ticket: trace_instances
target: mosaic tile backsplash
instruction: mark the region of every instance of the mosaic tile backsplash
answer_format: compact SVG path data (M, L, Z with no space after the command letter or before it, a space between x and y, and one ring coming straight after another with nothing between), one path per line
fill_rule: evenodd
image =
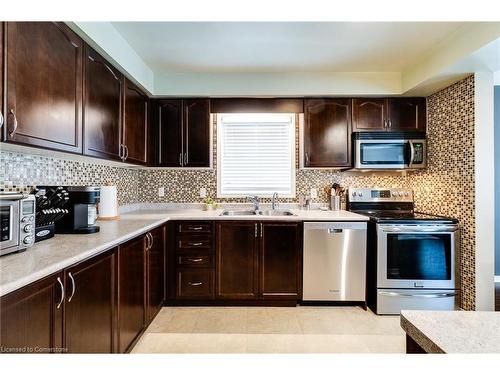
M475 198L474 163L474 75L463 80L428 97L427 103L428 109L428 166L426 170L412 174L408 186L414 190L417 210L435 214L453 217L459 220L461 228L461 239L460 255L461 263L461 307L466 310L475 310Z
M472 76L428 97L428 167L425 171L409 173L405 176L398 174L366 174L328 170L302 170L298 168L298 130L296 138L297 146L296 187L297 197L308 193L312 187L318 189L317 202L328 203L328 189L334 181L345 187L401 187L414 189L417 209L426 212L458 218L462 227L460 256L461 268L462 307L467 310L475 309L475 237L474 186L474 77ZM207 189L208 196L216 198L216 127L214 126L214 141L213 170L191 170L117 167L100 165L89 162L75 161L4 151L0 151L0 190L29 190L32 185L100 185L110 182L117 185L119 205L141 202L164 203L170 202L189 203L200 202L199 190L202 186ZM165 197L158 197L158 187L165 187ZM224 199L225 202L240 202L244 199ZM284 202L297 202L298 198L280 200Z
M109 183L117 185L118 191L118 200L120 205L139 202L139 171L135 169L110 166L78 161L47 157L7 151L0 151L0 191L30 191L35 185L67 185L71 186L82 185L92 185L99 186Z

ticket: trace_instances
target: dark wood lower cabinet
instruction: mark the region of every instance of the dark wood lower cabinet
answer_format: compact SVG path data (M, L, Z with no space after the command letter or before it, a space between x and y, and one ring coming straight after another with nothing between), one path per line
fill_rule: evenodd
M118 307L119 335L119 352L127 352L141 333L145 324L145 261L146 237L142 235L118 247L119 261L118 269L119 277L119 289L118 294L119 298Z
M1 298L0 309L0 346L3 352L37 353L60 349L62 348L63 311L64 307L63 300L64 296L62 285L62 273L57 273L24 287Z
M64 345L70 353L115 353L115 338L116 280L115 263L116 251L113 250L69 268L65 272L66 297L65 306L65 318Z
M259 295L258 286L258 226L257 222L238 221L232 222L218 222L216 225L216 298L221 299L241 299L245 300L258 299Z
M261 225L261 233L259 285L261 297L263 299L274 299L297 300L301 298L302 260L302 224L297 222L263 222Z
M151 322L163 305L165 297L165 227L163 226L153 230L150 232L152 240L151 247L146 253L147 267L147 290L146 307L147 323Z

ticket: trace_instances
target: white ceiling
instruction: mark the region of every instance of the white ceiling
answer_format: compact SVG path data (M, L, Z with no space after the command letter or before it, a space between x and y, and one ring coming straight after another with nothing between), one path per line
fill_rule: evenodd
M246 73L327 72L401 72L421 60L441 43L458 31L465 24L457 22L438 22L376 23L372 22L346 23L330 22L326 23L284 22L237 22L113 22L112 24L146 64L156 73Z

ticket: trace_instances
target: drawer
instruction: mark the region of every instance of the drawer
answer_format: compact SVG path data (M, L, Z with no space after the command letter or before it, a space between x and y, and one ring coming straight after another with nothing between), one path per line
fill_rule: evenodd
M177 249L210 249L212 246L212 242L211 238L203 237L196 237L190 236L192 237L181 237L177 239Z
M188 254L184 255L177 255L177 266L198 267L212 267L212 256L209 254L205 254L201 255L197 254L193 254L189 255Z
M176 298L187 299L214 299L214 271L211 269L186 269L182 268L177 270L177 283Z
M177 233L212 233L212 223L210 222L182 222L177 225Z

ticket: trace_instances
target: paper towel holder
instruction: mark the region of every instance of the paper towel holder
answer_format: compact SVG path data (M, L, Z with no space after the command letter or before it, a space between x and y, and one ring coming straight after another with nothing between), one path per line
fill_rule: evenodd
M98 219L101 221L108 221L119 220L117 195L117 187L109 183L101 187L101 197L98 208Z

